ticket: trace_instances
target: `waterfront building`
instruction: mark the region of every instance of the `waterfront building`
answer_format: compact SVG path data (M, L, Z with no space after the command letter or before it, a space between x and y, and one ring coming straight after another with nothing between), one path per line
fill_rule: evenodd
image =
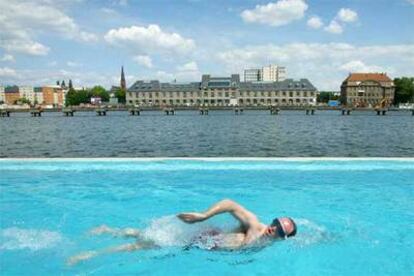
M16 103L20 98L19 87L17 86L9 86L4 88L4 102L7 104L12 105Z
M20 98L24 98L28 100L33 104L35 101L35 97L34 90L32 86L18 86L19 90Z
M35 99L33 103L36 104L43 104L44 102L43 98L43 94L42 87L34 87L34 97Z
M281 81L285 80L287 76L285 67L283 67L275 65L269 65L263 67L259 69L248 69L244 70L244 81L247 82L262 82L260 81L269 82L274 82Z
M163 106L167 105L184 106L198 106L202 105L219 106L231 106L235 105L246 106L296 105L312 105L316 104L316 98L317 90L308 79L304 79L296 80L288 79L278 82L240 82L240 75L234 74L229 77L212 77L209 75L202 75L201 82L179 83L161 83L157 80L147 81L138 80L128 90L126 94L126 100L127 104L136 104L144 106Z
M64 106L65 102L65 90L59 85L50 85L48 86L44 86L42 87L43 97L43 103L46 105L50 105L54 107Z
M394 99L395 89L393 81L388 77L386 73L350 73L348 77L343 82L341 86L341 100L345 105L359 107L367 107L386 106L392 103Z

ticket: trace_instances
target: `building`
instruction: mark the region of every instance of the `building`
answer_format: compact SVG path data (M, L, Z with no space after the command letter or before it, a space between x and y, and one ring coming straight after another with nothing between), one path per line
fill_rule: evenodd
M261 69L245 69L244 72L244 81L247 82L257 82L261 81L261 75L262 77Z
M384 73L350 73L348 77L343 82L341 86L341 102L346 105L357 107L365 107L388 106L394 101L395 87L393 81Z
M5 98L4 87L2 86L0 86L0 104L4 103L5 102Z
M265 66L260 69L248 69L244 70L244 81L247 82L272 82L283 81L287 78L286 68L284 67L279 66L275 65L267 65L269 66Z
M34 93L35 101L32 103L37 104L43 104L44 102L43 96L43 92L42 87L34 87Z
M28 100L33 104L35 101L35 97L34 90L32 86L19 86L19 90L20 98L24 98Z
M120 88L125 91L126 91L126 82L124 73L123 66L121 68L121 75L120 84Z
M54 107L64 106L65 104L65 90L59 85L51 85L47 86L43 86L42 88L43 96L43 104L48 105L50 105Z
M198 106L202 105L219 106L229 106L233 105L250 106L293 105L312 105L316 104L316 99L317 89L306 79L296 80L288 79L278 82L240 82L240 75L234 74L229 77L212 77L209 75L202 75L201 82L181 83L161 83L157 80L153 80L148 82L142 81L136 81L128 90L126 94L126 100L127 104L135 104L145 106L164 106L168 105L181 106Z
M9 86L4 88L4 102L7 104L12 105L16 103L20 98L19 87L17 86Z

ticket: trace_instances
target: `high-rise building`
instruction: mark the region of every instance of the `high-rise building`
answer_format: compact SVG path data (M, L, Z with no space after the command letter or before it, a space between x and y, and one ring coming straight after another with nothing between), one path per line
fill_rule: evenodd
M244 71L244 81L247 82L256 82L261 81L261 69L247 69L245 70Z
M275 65L270 65L262 68L261 73L262 73L261 78L262 81L282 81L286 79L286 68L284 67L279 66Z
M286 67L283 67L275 65L267 65L269 66L265 66L260 69L248 69L244 70L244 81L249 82L276 82L285 80L287 76L286 75Z
M124 72L123 65L121 68L121 73L120 88L125 91L126 91L126 84Z

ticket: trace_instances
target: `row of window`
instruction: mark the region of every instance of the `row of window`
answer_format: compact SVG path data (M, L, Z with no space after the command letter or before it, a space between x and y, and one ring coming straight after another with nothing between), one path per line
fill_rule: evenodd
M128 92L128 97L134 97L151 98L168 97L173 98L174 96L179 97L185 98L188 96L192 97L196 96L199 97L203 96L206 97L229 97L229 96L233 97L237 96L235 92L203 92L157 92L149 93L151 92L144 93L140 93ZM292 97L296 96L311 97L315 96L315 92L295 92L289 91L291 92L252 92L246 91L248 92L239 92L239 97L246 97L252 96L256 97L260 96L264 97L281 96L287 96Z
M144 100L129 100L130 105L131 104L153 105L166 104L184 104L184 105L188 104L192 105L199 104L228 104L230 103L229 99L221 100L223 99L213 100L215 99L206 100L208 99L200 100L201 99L193 100L194 99L186 100L187 99L182 100L178 99L174 100L148 100L142 99ZM239 104L270 104L275 103L273 104L283 103L281 104L288 103L312 103L313 101L311 98L310 100L304 99L280 99L282 100L276 99L239 99Z

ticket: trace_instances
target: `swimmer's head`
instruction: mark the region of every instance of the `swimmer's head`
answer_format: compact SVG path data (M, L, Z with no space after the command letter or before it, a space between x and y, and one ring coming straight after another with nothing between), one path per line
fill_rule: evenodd
M281 238L286 239L286 238L295 236L297 232L297 227L295 223L292 218L286 217L282 217L284 218L275 218L271 224L266 228L265 235L270 237L277 238Z

